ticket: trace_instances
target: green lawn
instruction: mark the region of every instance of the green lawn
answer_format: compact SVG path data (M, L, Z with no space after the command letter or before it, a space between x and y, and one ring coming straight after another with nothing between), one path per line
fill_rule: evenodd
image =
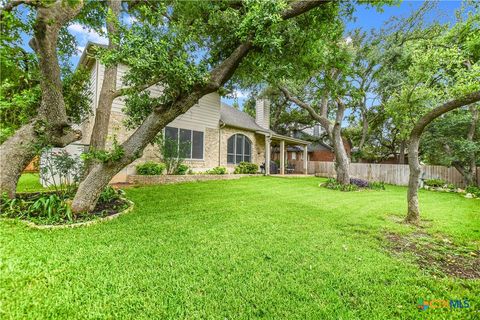
M36 173L24 173L20 178L18 182L17 189L18 192L31 192L38 191L44 189L41 184L39 180L39 175Z
M435 275L418 267L411 256L394 256L386 250L385 232L411 233L419 231L395 221L404 215L406 208L406 188L389 186L386 191L351 192L347 193L319 188L320 178L297 178L253 177L234 181L217 181L127 189L127 196L137 204L134 211L115 220L84 228L48 231L32 230L17 222L0 221L0 319L18 318L119 319L185 318L232 319L264 318L275 319L478 319L480 307L480 280L469 280ZM480 200L466 200L458 195L420 191L422 214L427 221L423 231L439 238L448 238L456 244L478 250L480 242ZM415 305L418 299L469 299L472 308L459 310L441 309L419 312Z

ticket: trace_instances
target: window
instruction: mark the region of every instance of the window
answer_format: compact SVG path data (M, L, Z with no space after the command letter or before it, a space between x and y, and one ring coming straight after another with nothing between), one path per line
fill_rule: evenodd
M177 143L180 155L182 158L189 159L203 159L204 139L204 133L200 131L196 131L187 129L181 129L173 127L165 127L165 138L173 141Z
M296 160L296 152L292 152L292 160Z
M227 144L227 163L232 164L237 164L241 162L251 162L251 142L245 135L241 134L235 134L228 139Z

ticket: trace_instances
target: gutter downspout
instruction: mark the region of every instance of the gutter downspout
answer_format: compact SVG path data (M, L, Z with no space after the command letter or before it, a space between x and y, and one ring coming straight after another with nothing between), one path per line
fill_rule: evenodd
M218 166L221 166L221 129L225 127L225 123L221 120L219 120L219 130L218 141L219 145L218 154Z

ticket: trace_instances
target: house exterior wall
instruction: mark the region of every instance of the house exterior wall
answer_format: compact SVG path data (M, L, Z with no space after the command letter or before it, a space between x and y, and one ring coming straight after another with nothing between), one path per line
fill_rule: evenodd
M208 128L218 129L220 117L220 97L218 93L214 92L201 98L197 104L184 114L181 115L168 125L175 127L203 131ZM98 104L99 94L103 82L104 74L104 66L97 61L91 66L91 82L90 91L92 91L92 108L93 114L82 126L83 135L81 143L85 144L89 144L93 127L95 116L95 110ZM122 121L117 120L123 113L122 111L125 106L125 99L121 97L114 100L112 106L112 120L118 124ZM125 65L119 65L117 75L117 87L121 88L123 84L122 78L128 69ZM157 85L148 89L154 97L159 96L163 89ZM114 132L109 130L109 135ZM120 142L126 139L118 139ZM119 131L118 135L123 135Z
M260 166L261 164L265 162L265 136L254 132L227 126L220 129L221 143L220 154L218 155L220 159L219 165L226 167L229 172L233 172L236 165L227 163L227 146L228 140L232 135L237 134L242 134L249 138L252 143L252 151L251 149L252 157L252 163L255 163Z
M332 151L326 150L319 150L317 151L316 151L309 153L309 160L312 161L320 161L333 162L335 157L334 153Z
M174 127L204 132L204 158L200 160L185 160L185 162L193 171L202 172L217 166L226 166L229 171L233 172L235 164L227 164L227 141L230 136L237 133L242 133L252 141L252 162L261 165L265 160L265 137L250 131L228 127L219 128L220 116L220 95L215 92L202 97L197 104L184 114L178 117L168 125ZM95 117L95 110L98 104L99 95L103 81L104 66L97 61L91 64L91 83L90 87L92 102L92 116L82 124L83 137L80 143L88 145L90 141ZM120 144L125 141L134 131L127 130L123 124L126 116L122 111L125 106L125 100L120 97L113 101L106 145L107 149L112 147L115 138ZM135 174L135 166L146 161L161 161L160 151L157 146L149 144L145 149L142 156L126 167L113 178L112 182L126 182L128 175ZM117 75L117 88L123 87L122 78L129 68L120 64ZM148 89L154 97L161 95L162 90L161 86L153 86Z

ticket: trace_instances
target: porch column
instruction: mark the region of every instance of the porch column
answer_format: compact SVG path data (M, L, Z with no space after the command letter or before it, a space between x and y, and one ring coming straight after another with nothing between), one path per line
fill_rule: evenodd
M282 140L280 142L280 174L283 175L284 175L285 167L285 142L286 141Z
M270 138L267 136L265 136L265 175L270 175L270 167L271 149Z
M304 145L303 155L304 169L304 174L308 175L308 148L307 150L308 145Z

